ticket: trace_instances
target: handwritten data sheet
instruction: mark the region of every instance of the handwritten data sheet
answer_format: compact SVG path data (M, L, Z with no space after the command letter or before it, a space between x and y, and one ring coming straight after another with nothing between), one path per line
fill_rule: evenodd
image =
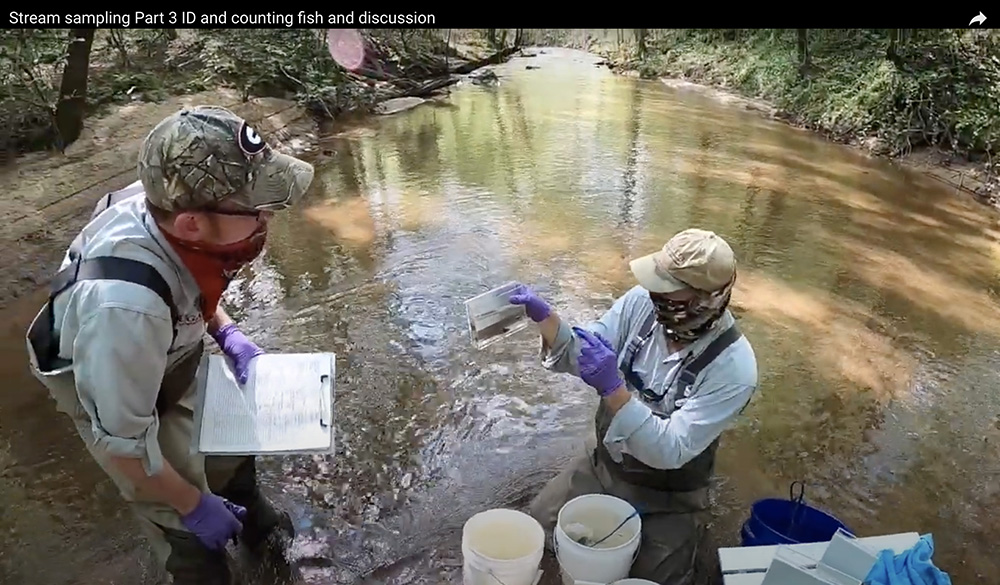
M196 450L206 454L263 454L323 452L333 450L333 401L335 370L335 356L331 353L312 354L263 354L252 361L247 383L242 387L238 384L226 357L210 354L199 373L199 406Z

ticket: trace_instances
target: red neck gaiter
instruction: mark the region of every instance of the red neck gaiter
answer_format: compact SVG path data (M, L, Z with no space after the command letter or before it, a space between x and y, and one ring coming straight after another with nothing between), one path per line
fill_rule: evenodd
M185 266L192 274L201 292L201 309L203 318L207 323L214 317L222 295L229 284L239 270L258 256L261 252L266 241L267 225L263 224L246 239L228 245L218 245L185 241L163 230L161 232L179 256Z

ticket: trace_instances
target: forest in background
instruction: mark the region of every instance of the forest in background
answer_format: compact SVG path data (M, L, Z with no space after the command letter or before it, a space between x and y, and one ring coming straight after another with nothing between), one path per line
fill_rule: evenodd
M367 111L378 101L405 95L426 95L448 84L449 74L471 69L461 48L478 48L480 54L502 60L524 45L580 47L605 56L613 69L647 78L674 77L711 85L770 102L781 118L843 142L862 144L873 153L898 157L929 146L979 164L987 175L985 182L996 185L1000 144L1000 34L990 30L936 29L362 29L367 47L363 68L349 73L329 57L324 29L236 30L137 29L121 30L21 29L0 32L0 158L46 148L63 148L78 136L85 118L112 104L146 101L223 86L235 87L246 97L271 96L299 100L320 118Z
M20 154L48 148L64 149L79 137L86 117L100 114L106 107L142 101L160 101L166 97L232 86L248 97L279 97L299 101L320 118L332 118L347 112L366 112L377 102L395 97L427 95L449 84L452 73L466 73L486 63L508 57L523 41L522 30L360 29L367 50L361 68L348 72L330 57L325 29L13 29L0 32L0 162ZM484 58L472 59L454 47L465 45Z
M988 30L942 29L619 29L588 36L571 35L567 42L605 55L617 71L633 71L645 78L674 77L723 88L751 97L765 100L778 108L780 117L841 142L862 143L876 155L902 156L924 147L936 147L969 161L982 163L995 181L1000 140L1000 33Z

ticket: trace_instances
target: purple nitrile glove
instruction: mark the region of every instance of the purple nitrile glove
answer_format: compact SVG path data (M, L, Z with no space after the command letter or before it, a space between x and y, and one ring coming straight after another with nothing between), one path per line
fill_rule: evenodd
M509 298L511 304L521 305L525 306L526 314L533 321L537 323L546 319L551 313L551 309L547 303L529 288L522 284L519 284Z
M617 361L617 356L610 343L601 336L578 327L573 327L573 331L581 339L581 354L578 359L578 363L581 379L589 385L596 389L601 397L607 396L624 384L619 372Z
M236 537L242 529L242 521L247 513L246 508L237 505L219 496L208 493L202 493L198 504L192 512L181 517L182 524L199 539L209 550L222 550L228 542Z
M235 323L230 323L218 329L213 336L225 355L232 361L235 374L240 384L245 384L248 377L250 363L252 359L266 352L247 338L237 327Z

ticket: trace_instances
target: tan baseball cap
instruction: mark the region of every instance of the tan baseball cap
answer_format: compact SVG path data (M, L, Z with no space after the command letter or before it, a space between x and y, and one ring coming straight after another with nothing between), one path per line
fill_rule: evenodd
M728 243L714 232L693 228L679 232L668 241L660 251L630 261L630 268L641 286L651 292L660 293L669 293L688 288L704 291L716 291L726 286L735 277L736 265L734 254Z
M140 150L138 162L138 174L149 203L165 211L211 209L224 200L246 210L278 210L286 208L302 198L312 181L315 172L311 164L291 156L275 152L245 120L225 108L214 106L200 106L180 111L162 120L147 136Z

